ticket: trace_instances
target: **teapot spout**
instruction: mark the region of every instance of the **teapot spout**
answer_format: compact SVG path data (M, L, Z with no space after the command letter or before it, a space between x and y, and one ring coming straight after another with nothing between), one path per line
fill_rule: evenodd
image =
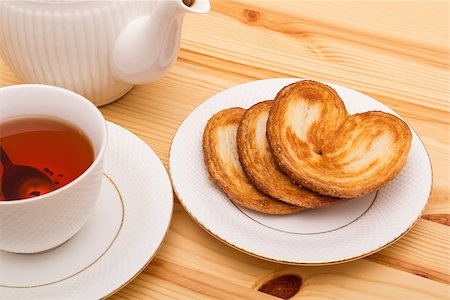
M176 59L178 55L182 22L184 17L185 13L207 13L210 8L209 0L158 0L153 9L151 15L138 18L130 22L122 31L116 41L111 56L111 69L114 75L117 80L133 84L143 84L152 82L162 77Z

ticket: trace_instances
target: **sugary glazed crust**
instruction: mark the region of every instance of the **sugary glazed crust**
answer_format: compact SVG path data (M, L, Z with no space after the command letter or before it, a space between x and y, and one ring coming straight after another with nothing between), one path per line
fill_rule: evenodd
M223 190L230 200L235 203L256 211L269 214L288 214L297 212L303 210L304 208L286 203L275 199L257 190L250 182L245 175L239 162L237 151L236 138L237 129L241 118L246 109L238 108L229 108L215 114L207 123L203 136L203 150L204 158L208 171L210 180Z
M267 125L267 137L275 159L280 169L295 182L321 194L344 198L351 198L367 194L384 186L399 174L406 162L410 148L412 136L409 127L402 120L386 112L374 111L351 115L348 114L342 101L334 90L326 85L312 81L301 81L285 87L277 94L269 114Z
M321 195L296 184L288 177L279 170L273 157L266 136L266 126L267 120L273 101L269 100L255 104L245 112L240 122L237 135L237 144L240 163L247 177L259 190L272 197L294 205L302 206L308 208L319 208L339 203L344 201L344 199L337 198Z

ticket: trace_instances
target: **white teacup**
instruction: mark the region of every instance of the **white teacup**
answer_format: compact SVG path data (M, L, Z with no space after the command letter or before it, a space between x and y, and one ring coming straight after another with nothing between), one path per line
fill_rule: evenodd
M44 85L25 84L0 88L0 121L16 117L38 115L62 119L80 128L90 141L94 151L94 161L85 172L68 184L49 193L34 198L8 201L0 201L0 249L7 251L19 253L32 253L39 252L53 248L65 242L78 232L88 219L95 207L101 186L103 167L103 159L107 141L107 132L105 119L96 106L83 97L66 89Z

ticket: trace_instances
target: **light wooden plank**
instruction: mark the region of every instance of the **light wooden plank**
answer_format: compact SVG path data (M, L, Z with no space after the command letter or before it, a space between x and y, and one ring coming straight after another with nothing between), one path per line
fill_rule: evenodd
M288 32L276 32L262 25L245 25L239 18L241 14L234 18L223 18L222 13L214 12L201 18L203 25L196 18L194 23L191 18L187 18L186 28L182 45L184 49L198 52L227 61L231 60L240 64L273 71L291 76L300 77L319 78L336 82L369 93L377 93L385 97L396 98L409 103L420 103L425 100L428 108L448 110L446 82L449 74L448 65L436 66L393 55L388 51L363 44L351 42L331 36L312 33L296 35ZM282 18L276 22L302 27L293 20L286 20ZM212 39L211 32L219 33L224 30L228 33L223 33ZM255 44L248 41L259 41Z
M292 23L301 24L303 29L296 32L313 33L322 30L314 30L319 27L325 29L332 36L349 33L347 39L363 44L369 44L391 49L397 53L411 55L417 59L424 55L426 60L440 60L445 63L448 56L448 14L449 6L447 1L435 2L431 5L426 1L405 2L397 1L384 2L382 6L378 1L304 1L300 4L296 1L232 1L214 1L211 9L233 16L242 16L241 20L249 24L253 24L257 21L264 20L275 28L285 29L292 28Z
M208 297L204 294L196 292L192 289L172 282L171 280L163 279L157 276L143 272L136 280L125 288L114 294L110 299L181 299L179 298L188 299L213 299L213 297ZM157 272L157 267L155 266L151 268L153 273ZM156 261L152 264L156 265Z
M341 299L446 299L448 291L447 285L364 259L339 265L316 267L291 266L265 261L245 254L224 245L217 240L212 238L187 216L178 203L175 208L173 221L167 238L157 257L138 278L122 290L117 295L138 293L135 296L161 296L148 286L158 285L160 290L165 290L174 284L195 292L198 297L214 297L222 299L264 299L263 294L256 291L259 286L270 279L286 274L295 274L302 278L302 285L299 292L293 299L316 299L320 298ZM428 221L423 221L411 233L394 245L379 253L388 256L397 251L396 257L403 261L411 259L408 253L416 247L414 240L421 239L416 236L430 234L429 226L447 227ZM163 279L154 283L149 277ZM413 261L420 259L417 255L413 255ZM434 250L424 250L423 255ZM430 245L426 247L432 249L435 245ZM436 235L436 240L443 237ZM400 253L407 253L404 258ZM141 287L140 280L145 283ZM177 297L176 291L172 296ZM179 298L185 295L180 293ZM406 251L402 249L406 245ZM188 295L188 291L182 290Z

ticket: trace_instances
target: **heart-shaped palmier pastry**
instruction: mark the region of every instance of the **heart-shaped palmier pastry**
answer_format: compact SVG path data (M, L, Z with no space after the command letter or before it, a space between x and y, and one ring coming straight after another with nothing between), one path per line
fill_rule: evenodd
M210 180L223 190L230 200L238 204L253 210L269 214L285 214L294 213L305 209L304 208L283 202L264 194L255 188L249 181L245 175L240 164L237 151L236 136L238 126L245 109L239 108L230 108L219 112L209 119L203 134L203 146L204 158L208 171Z
M266 134L266 125L270 109L274 101L268 100L256 104L249 108L244 114L240 122L237 135L237 142L239 159L243 169L249 180L260 190L266 194L283 201L296 205L308 208L318 208L336 204L343 201L343 199L321 195L296 184L288 177L279 170L274 159L267 141Z
M314 81L301 81L287 86L278 92L270 111L267 126L267 137L275 159L280 169L289 177L296 182L319 193L336 197L349 198L360 196L381 188L398 175L406 162L411 143L412 135L406 123L395 116L384 112L374 111L349 115L346 110L343 102L334 90L328 86Z

